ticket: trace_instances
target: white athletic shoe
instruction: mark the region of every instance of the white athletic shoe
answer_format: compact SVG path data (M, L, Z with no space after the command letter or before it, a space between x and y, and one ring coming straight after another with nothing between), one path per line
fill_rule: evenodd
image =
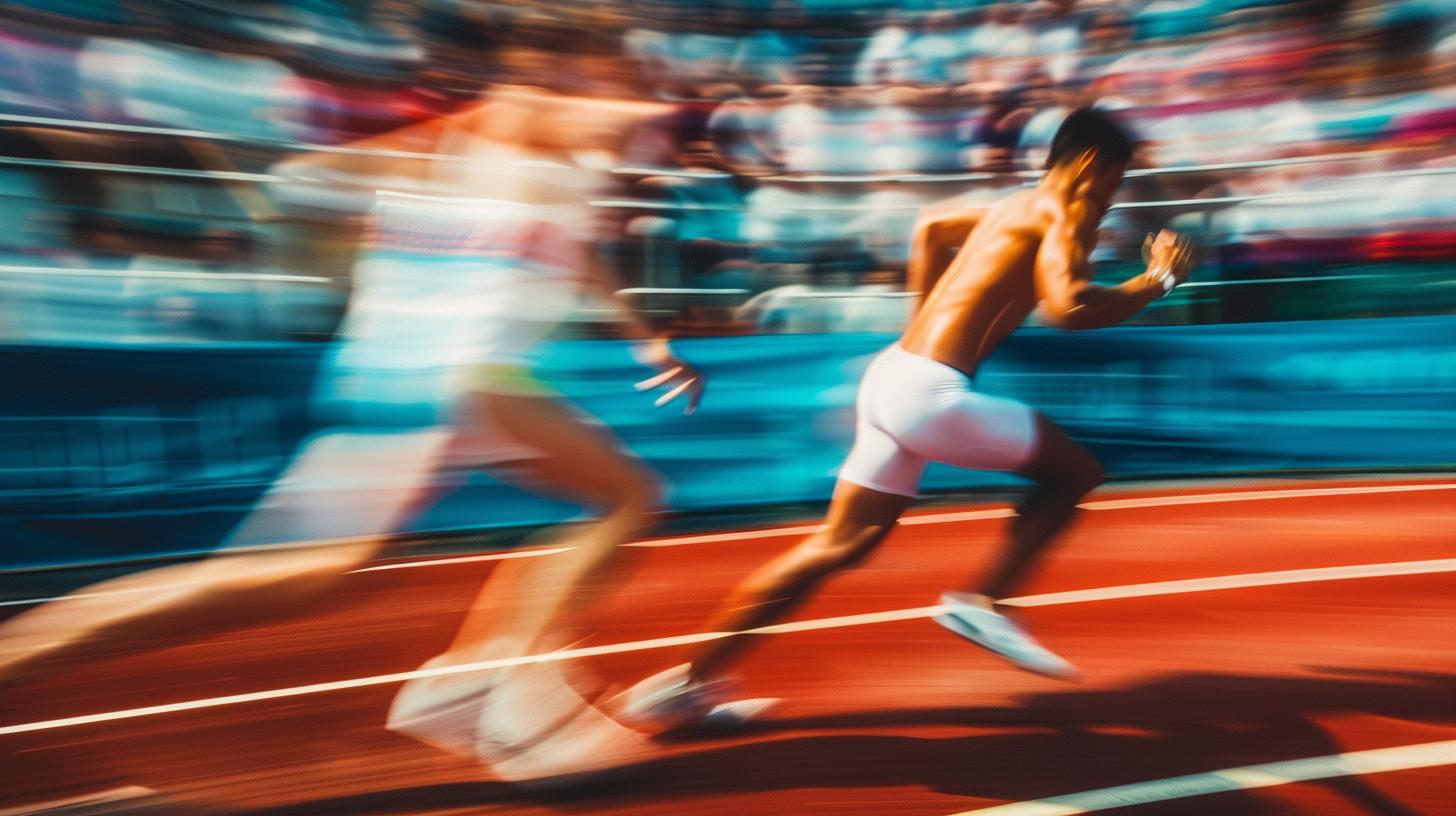
M759 718L780 701L773 698L763 698L723 701L724 694L732 687L731 681L722 680L694 683L689 681L687 664L682 664L646 678L614 698L609 705L625 723L648 730L663 731L685 728L734 728Z
M489 694L476 726L476 758L489 764L496 775L504 780L541 786L576 783L654 758L659 751L646 736L617 722L580 695L569 682L565 664L556 662L518 666Z
M939 600L948 610L933 618L940 625L1028 671L1058 679L1070 680L1078 677L1078 671L1072 664L1044 647L1010 618L976 604L962 593L944 593Z
M416 739L448 753L472 759L476 758L476 739L477 723L484 708L484 701L501 679L501 670L484 670L473 672L412 679L402 686L391 705L386 722L387 729ZM426 662L420 669L443 668L451 664L447 655L440 655Z
M646 736L618 724L575 691L558 661L495 670L409 680L394 700L386 727L455 755L489 765L494 774L505 781L541 785L568 783L651 758L657 752ZM448 664L443 655L427 662L423 668L437 668Z

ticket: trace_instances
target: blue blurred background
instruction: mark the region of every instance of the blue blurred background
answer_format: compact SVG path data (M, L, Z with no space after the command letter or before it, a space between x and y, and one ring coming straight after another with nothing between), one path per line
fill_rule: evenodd
M1142 235L1169 226L1194 235L1204 249L1194 280L1120 328L1077 336L1028 325L979 374L980 387L1020 398L1063 422L1121 477L1451 467L1456 457L1456 1L1270 3L1242 0L740 2L528 3L356 0L30 0L0 3L0 529L5 569L205 551L217 543L285 466L300 442L329 423L312 398L317 374L349 300L375 190L410 188L400 163L443 161L394 136L468 106L493 86L537 84L571 31L595 59L593 71L552 78L555 92L670 102L672 112L642 128L594 197L594 254L622 280L621 298L680 340L680 353L708 372L711 390L698 416L666 416L629 387L639 371L615 333L611 311L587 304L540 349L542 376L614 429L666 476L674 509L704 511L825 499L850 438L854 388L867 359L904 325L910 300L901 293L912 228L926 212L989 201L1035 179L1052 135L1068 111L1089 104L1116 111L1144 144L1097 252L1098 277L1117 281L1139 270ZM531 525L569 517L575 510L527 496L480 475L415 523L416 532ZM1004 485L1005 477L933 469L929 490Z

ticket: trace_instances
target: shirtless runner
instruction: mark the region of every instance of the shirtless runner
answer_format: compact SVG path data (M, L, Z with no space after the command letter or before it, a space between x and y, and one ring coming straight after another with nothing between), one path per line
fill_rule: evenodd
M1055 137L1040 185L1014 194L988 210L962 212L928 221L917 229L908 278L910 289L926 293L905 334L870 363L858 392L856 440L841 470L824 527L741 582L704 630L739 634L700 643L683 664L642 681L620 697L620 717L664 728L700 722L721 701L724 673L757 636L743 633L779 621L803 603L828 576L859 563L886 537L915 498L924 467L933 461L970 469L1016 472L1035 483L1011 522L1005 551L970 592L945 592L937 622L1027 670L1066 679L1076 670L995 609L996 600L1011 594L1072 515L1082 497L1103 481L1099 462L1051 422L1019 402L976 392L971 378L980 364L1039 305L1046 320L1065 330L1093 329L1121 322L1183 281L1193 265L1187 241L1165 230L1145 245L1149 268L1116 288L1093 284L1089 255L1132 153L1131 140L1109 116L1085 108L1070 115ZM948 268L936 261L960 246Z

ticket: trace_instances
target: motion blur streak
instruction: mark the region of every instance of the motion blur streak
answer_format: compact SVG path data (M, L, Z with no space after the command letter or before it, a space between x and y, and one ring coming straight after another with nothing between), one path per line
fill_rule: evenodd
M1384 485L1336 488L1312 488L1293 490L1232 491L1220 493L1180 495L1086 502L1079 506L1085 510L1108 510L1308 497L1456 489L1456 484L1420 484L1416 485ZM819 529L821 525L803 525L628 542L627 547L652 548L764 538L774 538L803 535ZM379 565L352 570L350 574L547 556L566 552L568 548L539 548L445 558L414 560ZM904 526L1009 518L1016 514L1012 508L946 513L927 513L904 516L898 523ZM30 605L56 599L44 598L0 602L0 606ZM147 588L121 591L128 593L151 591ZM83 594L70 597L87 597Z
M1231 787L1206 801L1232 812L1398 813L1449 808L1445 787L1418 770L1451 750L1450 624L1456 420L1456 3L1451 0L164 0L0 0L0 687L0 811L108 788L183 797L178 813L532 812L945 813L991 807L1092 809L1118 797ZM922 297L910 272L945 262L968 238L910 257L934 226L1040 184L1059 127L1085 107L1109 114L1137 143L1122 184L1086 250L1096 283L1145 274L1144 237L1170 229L1193 245L1191 278L1117 327L1067 333L1038 311L972 371L975 391L1027 405L1085 447L1101 466L1043 475L1117 484L1088 498L1066 540L1006 606L1087 671L1085 684L1056 688L943 638L922 605L987 566L993 538L1038 540L1013 510L1044 504L1019 476L931 465L920 487L944 506L907 517L865 570L836 578L752 660L743 689L785 703L744 735L651 741L607 700L720 634L682 635L792 537L812 535L854 437L857 394L871 360L904 330ZM556 800L498 784L642 760L646 774Z
M724 638L726 633L701 633L590 647L569 648L554 652L441 667L242 694L40 722L0 726L0 735L25 733L337 691L406 681L480 672L500 668L682 646ZM1456 559L1361 565L1281 572L1248 574L1101 588L1002 600L1008 606L1034 607L1297 583L1456 572ZM927 618L945 612L941 605L778 624L758 629L753 633L776 634L813 631Z

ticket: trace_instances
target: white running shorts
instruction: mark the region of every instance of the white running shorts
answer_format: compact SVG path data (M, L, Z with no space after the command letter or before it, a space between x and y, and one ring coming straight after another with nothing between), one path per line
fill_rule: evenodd
M1037 426L1035 414L1029 407L1017 401L976 392L969 377L950 366L911 353L894 344L876 356L865 373L858 392L855 442L839 473L840 479L877 491L915 497L925 467L932 461L972 470L1016 471L1031 458L1036 446Z

